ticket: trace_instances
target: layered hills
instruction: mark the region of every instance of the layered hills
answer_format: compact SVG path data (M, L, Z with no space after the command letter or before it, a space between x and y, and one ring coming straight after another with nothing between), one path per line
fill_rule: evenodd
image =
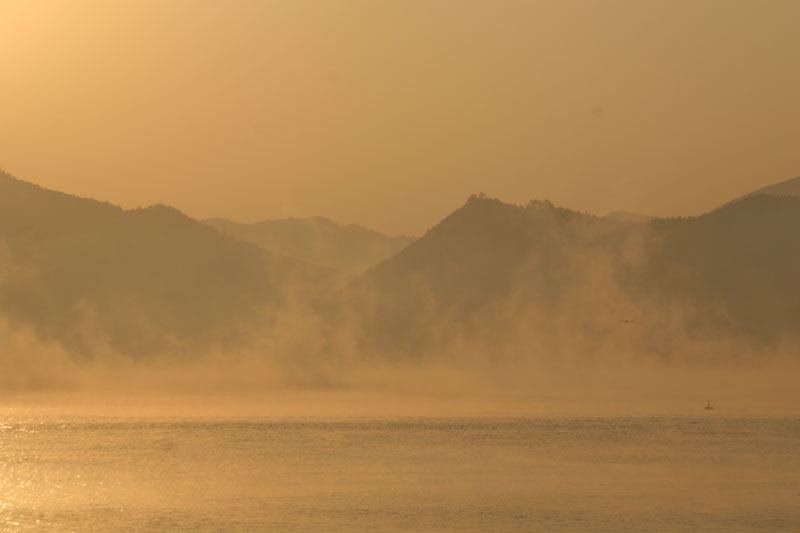
M350 275L356 275L379 262L395 254L413 241L414 237L404 236L387 236L359 225L340 225L324 217L267 220L250 224L237 223L223 218L208 219L204 222L236 238L256 244L271 252L300 260L308 263L339 270Z
M745 197L698 217L667 219L598 217L538 201L519 206L476 195L417 240L388 238L359 227L340 227L324 219L276 221L248 226L217 220L205 225L165 205L127 211L109 204L50 191L0 173L0 316L34 329L39 337L61 343L73 354L119 353L136 356L167 351L188 352L213 345L223 351L290 328L303 353L321 351L327 356L341 350L374 357L474 356L488 358L579 358L600 361L615 357L648 354L667 359L736 359L744 350L775 350L800 338L800 197L765 193ZM334 271L311 263L362 273L340 287Z
M363 342L371 351L413 353L451 351L453 339L470 339L490 352L541 353L580 352L587 356L623 351L656 354L663 357L726 358L745 346L775 346L800 334L800 197L761 195L748 196L700 217L628 222L585 214L535 201L525 206L509 205L494 199L472 196L467 203L399 254L369 270L357 285L357 303L367 324Z
M0 172L0 313L14 322L32 325L41 337L63 343L74 353L120 352L127 354L148 354L164 349L191 349L211 343L233 342L257 324L265 311L283 306L289 292L312 284L328 275L319 269L267 252L257 246L234 239L169 207L161 205L127 211L110 204L50 191Z

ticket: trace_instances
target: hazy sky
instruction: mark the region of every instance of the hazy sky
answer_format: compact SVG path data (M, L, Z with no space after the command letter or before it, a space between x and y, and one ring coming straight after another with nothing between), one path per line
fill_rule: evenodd
M0 166L28 182L129 207L166 202L197 218L221 216L243 221L289 216L326 215L340 222L358 222L389 233L421 233L478 191L518 204L536 198L599 214L622 209L664 216L697 214L755 188L800 175L800 2L795 0L556 0L552 1L444 0L224 0L118 0L78 1L0 0Z

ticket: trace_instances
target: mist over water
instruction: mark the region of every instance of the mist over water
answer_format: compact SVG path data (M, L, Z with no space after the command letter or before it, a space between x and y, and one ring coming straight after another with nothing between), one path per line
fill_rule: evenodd
M0 170L0 529L11 531L353 531L376 530L615 531L800 531L800 238L800 180L797 176L797 75L795 6L747 2L563 4L462 2L456 12L445 5L343 2L301 7L295 3L71 2L70 7L6 0L0 3L0 71L8 98L0 98L0 155L25 179L135 207L130 209L41 187ZM419 236L389 236L352 222L412 232ZM660 219L649 215L692 212L698 216Z
M476 195L420 238L362 273L338 272L281 255L236 239L164 206L132 211L50 192L0 174L7 195L0 198L0 407L0 524L9 530L425 530L477 529L590 531L798 529L800 517L790 503L798 491L798 318L796 265L800 199L773 197L745 199L698 219L628 222L591 216L535 200L521 207ZM33 216L25 202L59 216ZM744 240L725 237L737 223Z
M395 530L584 531L800 531L800 176L800 110L799 3L728 1L484 2L326 2L139 0L135 2L0 0L0 164L20 177L0 169L0 531L350 531Z
M396 415L523 414L551 409L634 409L644 413L680 413L710 400L735 411L784 412L800 405L792 377L797 374L800 331L799 280L791 266L798 256L794 228L800 229L800 199L761 196L746 199L699 218L629 222L595 217L536 201L520 207L477 196L397 254L358 275L338 274L258 249L166 208L132 211L39 189L6 176L5 228L0 241L0 348L0 382L4 397L58 394L65 404L131 405L164 398L163 407L203 414L203 409L278 415L286 408L299 415L378 414ZM103 228L86 222L93 217L110 223L128 245L117 254ZM63 216L32 217L24 202ZM739 227L742 238L726 237ZM39 225L56 233L40 233Z
M590 216L538 201L521 207L478 196L395 255L357 275L333 272L257 248L166 208L130 212L41 191L9 179L10 190L82 216L31 218L5 195L0 262L0 527L10 531L61 530L89 531L420 530L601 531L797 531L800 520L794 501L800 490L797 302L796 237L799 200L756 197L698 219L627 223ZM732 222L747 220L746 241L724 237Z

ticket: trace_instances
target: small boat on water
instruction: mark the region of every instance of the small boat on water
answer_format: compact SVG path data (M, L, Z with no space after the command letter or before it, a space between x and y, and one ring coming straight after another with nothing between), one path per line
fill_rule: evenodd
M708 402L707 406L704 407L705 410L713 410L714 408L714 407L710 405L710 400L708 400Z

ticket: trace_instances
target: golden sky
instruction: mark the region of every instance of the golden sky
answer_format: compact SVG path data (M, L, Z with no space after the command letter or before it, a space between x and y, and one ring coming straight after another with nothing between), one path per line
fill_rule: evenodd
M325 215L343 223L358 222L385 232L420 234L478 191L520 204L534 197L597 214L623 209L662 216L698 214L749 190L800 175L800 2L793 0L382 0L70 0L0 0L0 167L29 182L130 207L166 202L197 218L222 216L245 222L287 216Z

